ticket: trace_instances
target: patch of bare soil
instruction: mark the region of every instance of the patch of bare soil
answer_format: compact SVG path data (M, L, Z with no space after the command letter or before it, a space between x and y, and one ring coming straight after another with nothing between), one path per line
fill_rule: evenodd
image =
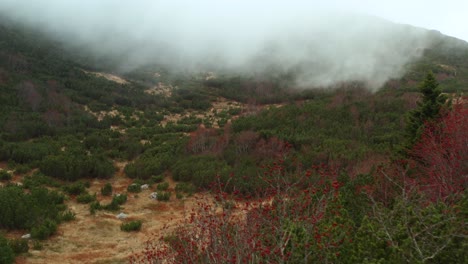
M209 80L216 79L216 76L214 72L207 72L205 75L205 80Z
M193 117L202 119L208 119L212 125L213 128L220 128L219 123L223 118L217 115L223 111L231 109L241 109L240 113L236 115L232 116L225 121L229 122L237 118L242 115L254 114L264 109L284 107L285 103L279 104L250 105L231 100L224 98L220 97L215 100L217 101L212 102L212 107L208 111L204 112L189 111L183 114L173 113L164 116L164 120L161 121L161 125L165 126L169 123L178 123L181 119L193 116Z
M195 206L195 198L188 198L184 200L177 200L174 193L169 202L160 202L149 198L156 186L136 194L128 194L128 200L122 207L120 212L97 211L95 215L90 214L88 205L79 204L74 201L67 201L69 209L76 213L76 219L70 222L64 223L59 226L57 234L43 243L44 248L40 250L30 249L28 256L18 258L18 263L108 263L127 263L130 255L140 252L144 247L146 242L167 225L179 222L184 218L184 213ZM114 193L124 193L131 180L124 176L123 169L126 163L122 162L115 165L120 169L110 182L114 188ZM89 193L97 193L97 199L104 204L111 202L111 197L103 197L100 193L100 189L107 182L102 180L94 180L89 189ZM124 232L119 229L122 222L141 219L143 223L141 231L137 232ZM176 183L171 178L166 179L170 184L169 191L173 192ZM128 218L124 220L117 219L116 215L121 212L127 214Z
M119 116L121 119L125 119L125 116L115 109L110 111L105 111L95 112L91 111L87 105L85 105L84 108L84 110L94 116L99 120L97 121L102 121L104 117L108 116L113 117Z
M206 112L194 112L194 111L181 114L176 113L174 114L165 115L165 119L161 121L161 126L165 126L169 123L176 123L182 119L188 117L193 116L197 118L210 120L211 123L214 128L219 128L218 122L223 118L216 115L224 110L233 109L246 109L246 105L242 103L231 100L224 98L220 97L212 103L212 107ZM229 122L232 119L228 119Z
M219 97L216 101L212 103L212 107L210 110L210 112L221 111L226 110L230 108L244 108L245 106L245 104L238 102L230 100L223 98Z
M121 77L113 74L100 72L92 72L83 70L85 73L94 75L98 77L102 77L110 81L112 81L121 84L128 84L129 82Z
M172 85L165 85L164 83L160 82L157 85L150 88L144 91L146 93L152 95L162 95L165 97L170 97L172 96L172 92L174 88Z

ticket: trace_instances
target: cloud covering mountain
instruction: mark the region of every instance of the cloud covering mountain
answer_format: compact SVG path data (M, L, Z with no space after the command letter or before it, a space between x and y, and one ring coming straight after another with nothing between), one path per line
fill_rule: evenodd
M299 71L297 82L302 86L327 86L346 81L364 81L373 89L380 87L386 80L402 76L406 64L418 58L429 44L428 31L410 26L395 24L375 17L321 5L302 5L293 0L288 4L272 1L181 1L156 1L138 0L134 1L46 0L27 1L23 0L4 0L0 5L0 14L41 30L52 37L75 47L89 51L97 56L118 56L122 58L120 68L127 69L153 63L162 64L176 70L213 71L227 71L237 73L262 73L274 69L279 72Z

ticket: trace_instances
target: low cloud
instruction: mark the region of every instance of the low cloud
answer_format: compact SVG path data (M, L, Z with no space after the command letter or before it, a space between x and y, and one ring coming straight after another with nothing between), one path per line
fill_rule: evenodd
M241 74L264 73L274 68L278 72L298 71L297 84L306 87L329 86L346 81L363 81L372 89L377 89L388 80L402 76L406 64L420 57L423 51L428 45L428 31L410 26L394 24L372 16L358 14L353 10L342 10L329 6L303 4L293 1L286 5L273 1L211 1L207 0L193 1L160 1L138 0L133 1L49 0L3 0L0 4L0 14L37 28L54 38L98 56L119 56L119 69L128 70L148 64L162 64L174 70L207 71L222 71Z

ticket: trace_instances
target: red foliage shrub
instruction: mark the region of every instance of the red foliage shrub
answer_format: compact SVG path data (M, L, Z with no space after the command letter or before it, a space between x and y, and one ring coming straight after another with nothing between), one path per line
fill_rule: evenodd
M22 101L23 100L33 111L37 111L43 99L37 88L35 84L30 81L23 81L22 83L18 85L17 90L18 88L18 95Z
M321 262L337 258L340 254L340 248L350 241L346 237L351 227L341 216L342 210L338 194L341 185L336 179L336 171L325 166L317 166L295 177L295 181L284 181L280 175L284 175L283 161L279 161L265 168L263 179L269 183L262 199L243 198L235 192L231 195L223 191L226 186L219 183L213 185L212 195L199 198L198 207L190 212L186 220L178 225L170 234L151 242L142 253L131 258L131 263L274 263L303 261Z
M427 123L419 141L413 146L408 159L395 161L385 168L380 167L375 175L373 184L363 187L373 200L388 204L398 195L406 196L415 194L422 195L431 202L440 201L446 202L456 195L465 191L468 184L468 108L463 104L456 104L451 111L444 114L437 120Z
M205 128L204 126L200 126L198 129L190 134L190 139L187 145L187 151L191 153L196 154L211 152L215 147L218 140L218 134L216 129L210 128Z
M247 131L243 131L239 133L236 137L234 141L236 149L237 154L248 153L250 152L253 147L256 143L259 137L258 133L257 133L253 131L249 130Z
M434 200L444 200L453 194L459 193L466 189L468 181L468 108L462 104L456 104L452 110L446 114L436 122L427 125L423 133L419 142L415 144L411 152L412 157L417 161L418 176L418 180L422 189Z
M288 142L282 140L276 137L272 137L267 139L262 139L258 141L255 147L255 155L259 157L269 158L273 158L277 159L280 158L290 150L291 146Z

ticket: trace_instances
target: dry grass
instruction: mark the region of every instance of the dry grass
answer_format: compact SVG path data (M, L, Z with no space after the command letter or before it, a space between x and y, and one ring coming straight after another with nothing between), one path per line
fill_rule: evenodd
M148 239L152 237L166 225L180 221L184 218L184 212L191 209L195 204L194 198L188 198L184 200L177 200L174 193L169 202L161 202L150 199L149 196L154 187L137 194L128 194L128 200L122 207L122 211L130 216L125 220L116 219L117 212L98 211L94 216L89 213L89 205L80 204L73 201L67 201L68 206L76 215L76 220L59 225L57 234L43 243L44 248L40 250L31 249L29 254L18 258L17 263L127 263L128 257L136 252L140 252ZM120 170L110 182L114 188L114 193L124 193L131 180L125 177L123 172L126 162L115 163ZM140 232L121 232L120 227L122 221L137 220L143 220L143 225ZM94 180L88 190L91 193L97 193L98 200L102 203L109 203L112 198L101 196L100 189L107 182L103 180ZM170 183L169 191L173 192L176 183L169 178L165 179ZM20 237L24 232L9 233L9 237Z

